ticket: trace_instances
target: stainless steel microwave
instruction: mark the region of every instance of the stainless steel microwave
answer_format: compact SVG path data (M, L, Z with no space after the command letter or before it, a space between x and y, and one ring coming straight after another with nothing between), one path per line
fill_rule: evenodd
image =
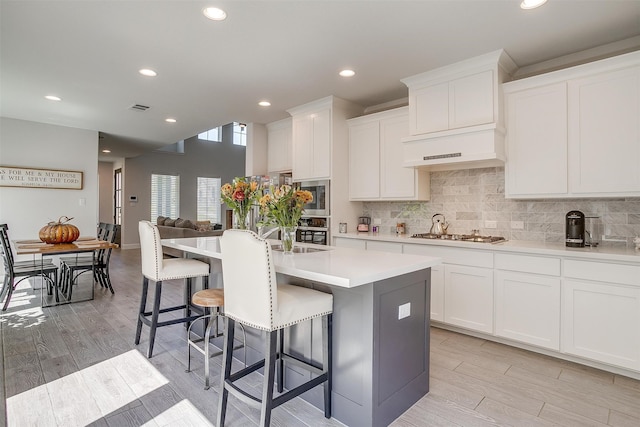
M304 205L304 215L329 216L330 214L330 180L319 180L317 181L303 181L294 184L298 189L310 191L313 197L313 201Z

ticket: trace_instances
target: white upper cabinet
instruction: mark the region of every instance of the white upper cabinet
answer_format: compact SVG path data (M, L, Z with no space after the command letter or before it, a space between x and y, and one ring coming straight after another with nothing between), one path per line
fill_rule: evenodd
M634 67L569 81L569 126L571 130L569 141L569 168L571 172L571 192L580 195L609 194L614 193L622 195L629 193L638 194L640 190L640 65Z
M295 180L325 179L330 178L331 170L330 158L331 148L331 108L322 108L305 114L293 116L293 138L295 142L293 150L293 156L292 174Z
M567 87L565 82L557 84L506 94L508 137L506 171L506 193L511 196L551 195L550 194L566 195L568 190L567 159Z
M410 122L410 135L417 135L497 122L499 115L497 98L499 81L497 68L498 58L479 66L475 63L463 63L448 67L446 73L442 73L440 69L402 80L409 88ZM455 79L451 76L460 76Z
M503 87L507 109L507 141L506 194L507 198L556 197L609 197L640 196L640 86L640 52L627 54L505 84Z
M492 69L442 83L436 84L417 89L411 95L413 110L412 108L411 134L415 135L489 123L494 122L494 81Z
M410 168L403 167L402 138L408 135L408 107L402 107L349 120L349 200L429 200L429 172Z
M279 121L270 123L266 125L267 129L267 156L268 172L287 172L292 170L292 119L288 118Z
M346 120L363 112L361 107L336 97L331 96L288 110L292 117L293 150L292 169L292 176L294 181L342 178L334 174L341 175L341 162L342 157L346 158L347 145L346 136ZM345 163L344 172L345 176L347 167Z

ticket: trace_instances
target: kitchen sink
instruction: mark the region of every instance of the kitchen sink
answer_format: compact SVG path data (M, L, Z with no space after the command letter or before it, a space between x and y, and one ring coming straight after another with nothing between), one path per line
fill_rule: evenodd
M314 247L300 246L294 246L293 251L293 253L309 253L325 251L330 250L329 248ZM282 245L278 244L271 246L272 250L281 252L284 251Z

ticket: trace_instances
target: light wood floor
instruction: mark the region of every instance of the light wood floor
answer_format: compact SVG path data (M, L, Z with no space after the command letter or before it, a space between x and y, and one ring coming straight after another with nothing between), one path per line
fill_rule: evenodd
M45 309L39 307L39 295L27 286L16 291L9 310L1 317L3 360L7 426L26 426L206 426L213 425L217 409L217 386L203 391L203 362L200 353L192 354L192 373L186 373L185 331L181 324L159 330L153 359L146 359L148 328L143 328L143 342L138 346L133 345L141 282L139 254L137 250L117 250L112 257L112 279L116 292L114 296L98 287L93 301ZM530 352L439 329L431 328L431 391L393 423L393 427L510 425L611 426L640 426L640 381L635 380ZM273 424L277 426L342 426L338 421L325 419L320 411L300 399L296 399L273 411ZM226 422L230 426L251 426L257 424L258 412L230 398L232 405ZM178 281L175 286L163 286L163 305L178 303L182 297L182 286ZM219 358L214 358L212 376L214 386L219 378ZM259 387L260 379L257 375L247 380L249 386Z

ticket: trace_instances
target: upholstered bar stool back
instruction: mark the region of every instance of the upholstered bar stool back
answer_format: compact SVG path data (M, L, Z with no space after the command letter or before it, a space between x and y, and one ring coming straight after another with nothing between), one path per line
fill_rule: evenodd
M333 303L333 295L304 287L277 282L270 243L248 230L226 230L220 240L223 278L225 293L225 316L227 323L224 347L224 363L218 413L218 426L223 427L229 393L250 405L261 409L260 426L269 426L272 409L318 385L324 384L325 417L331 417L331 327ZM282 336L283 329L316 318L323 318L323 361L321 370L284 352ZM235 322L266 332L265 359L232 374L231 370L233 339ZM289 361L318 375L309 381L273 399L276 359L278 359L278 392L283 391L283 361ZM262 399L256 399L233 382L257 370L264 366L264 381ZM278 350L278 331L280 337Z
M190 315L192 307L190 303L191 279L199 277L203 278L203 287L208 288L209 264L193 259L180 258L170 259L163 259L161 240L157 226L148 221L139 221L139 231L141 251L141 266L143 277L143 286L136 335L135 344L139 344L142 326L143 322L150 327L150 339L148 357L152 357L156 328L178 323L191 322L199 317ZM160 309L161 289L164 280L187 279L187 289L185 293L185 300L183 305ZM146 311L146 303L149 279L156 283L153 311ZM159 322L159 314L182 309L186 311L184 317Z

